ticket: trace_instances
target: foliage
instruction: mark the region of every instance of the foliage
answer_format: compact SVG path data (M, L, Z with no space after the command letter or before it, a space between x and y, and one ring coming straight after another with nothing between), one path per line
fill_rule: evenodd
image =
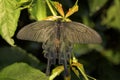
M8 79L13 80L48 80L48 76L47 78L46 75L38 70L33 68L30 66L24 63L15 63L11 65L6 67L1 71L0 75L0 79L5 80L6 79L10 80Z
M1 15L0 13L0 33L3 38L11 45L14 45L14 42L12 38L10 37L13 37L14 33L16 29L18 20L20 14L20 10L18 5L17 7L18 3L16 0L11 1L7 0L0 0L0 9L1 7L0 11ZM14 20L13 18L14 16Z
M46 80L49 78L44 74L46 63L46 59L44 58L43 57L41 45L38 43L26 41L17 40L15 36L16 36L16 33L20 28L34 20L42 20L47 17L53 15L58 15L58 14L55 8L53 8L53 13L51 10L49 4L46 3L46 1L50 1L50 5L55 5L52 3L56 1L47 0L0 0L0 36L1 34L0 43L0 80ZM70 19L78 22L81 22L95 29L102 36L103 42L102 44L89 44L87 45L83 44L81 45L75 44L73 50L74 55L76 56L78 60L82 65L80 69L83 69L82 73L83 71L84 73L83 65L87 74L98 79L99 80L119 80L120 68L119 70L120 64L120 37L119 39L120 33L120 28L119 24L120 20L120 15L119 17L120 12L119 7L120 9L120 1L118 0L80 0L78 1L79 11L74 14L70 17ZM80 72L79 68L73 67L71 73L71 80L82 80L83 76ZM56 0L62 3L64 11L67 12L69 8L73 6L75 2L74 0ZM58 75L61 77L57 77L54 79L58 80L62 80L61 79L62 74L60 74L59 69L63 70L60 66L53 69L53 73L58 70L58 73L54 75ZM23 48L24 49L21 49L17 47L8 47L9 45L13 46L17 45ZM62 15L64 14L60 12L62 11L57 11ZM4 42L6 41L7 43Z

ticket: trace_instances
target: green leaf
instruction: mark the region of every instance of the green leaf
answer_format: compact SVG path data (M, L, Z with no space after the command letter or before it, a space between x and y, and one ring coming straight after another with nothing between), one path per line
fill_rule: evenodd
M87 75L82 64L81 65L75 57L73 57L72 64L71 63L72 67L77 67L77 68L80 72L84 78L85 80L89 80ZM76 71L74 71L77 76L78 76L78 72L77 74Z
M31 13L31 18L35 19L36 20L44 20L42 19L46 18L47 15L46 10L46 4L45 0L36 0L35 2L34 0L33 6L30 8L29 9L30 15Z
M27 64L23 63L15 63L3 69L0 73L0 78L2 78L4 80L7 78L9 78L9 80L48 80L48 78L45 74L38 70L32 67Z
M18 4L22 4L28 2L30 0L15 0L20 3Z
M89 52L93 50L99 51L103 50L103 47L99 44L86 44L88 45L84 44L74 44L73 51L73 52L76 56L80 56Z
M20 10L19 6L20 8L20 3L15 0L0 0L0 34L4 40L5 39L11 46L14 46L14 40L12 38L16 30L17 25L19 16L20 16Z
M0 69L1 69L6 66L7 66L16 62L23 62L27 63L32 66L35 67L43 69L45 68L42 68L46 66L41 63L40 62L36 57L29 53L29 54L24 50L18 47L2 47L4 48L0 48Z
M0 78L0 80L14 80L16 79L4 78Z
M117 65L120 64L120 52L118 51L109 50L106 50L102 51L103 56L105 56L108 60Z
M77 75L78 79L80 74L79 72L75 67L72 67L72 71Z
M97 11L101 9L101 7L103 7L108 0L88 0L88 2L90 10L90 15L92 15Z
M107 16L103 18L102 24L110 26L117 29L120 29L120 23L119 25L120 21L120 15L119 17L120 11L120 0L114 0L114 4L109 8L107 12Z
M56 68L52 70L52 74L49 79L50 80L52 80L59 75L60 75L60 73L64 71L64 66L60 66L56 67Z

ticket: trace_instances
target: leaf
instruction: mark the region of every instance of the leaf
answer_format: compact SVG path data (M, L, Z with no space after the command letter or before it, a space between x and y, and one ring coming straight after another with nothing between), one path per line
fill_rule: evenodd
M73 59L73 63L71 64L73 68L74 66L77 67L78 71L79 70L83 76L85 80L89 80L86 73L85 72L84 68L82 64L78 63L78 61L74 56ZM76 73L75 72L75 74L76 74ZM77 75L78 75L78 74L77 73Z
M119 25L120 21L120 15L119 17L120 11L120 9L119 11L120 7L120 0L114 0L114 5L113 5L109 8L107 12L107 16L103 18L102 24L107 25L110 27L110 26L117 29L120 29L120 23Z
M105 51L102 51L102 55L106 57L108 60L117 65L120 64L120 52L118 51L107 50L103 50Z
M92 79L93 80L97 80L95 78L88 75L86 76L91 80Z
M50 80L52 80L59 75L60 75L60 73L64 70L64 66L59 66L57 67L52 70L52 74L49 79Z
M78 5L78 0L77 0L74 6L71 8L69 10L66 14L65 17L67 18L73 14L74 13L78 11L78 7L77 3Z
M23 4L29 1L30 0L15 0L17 1L19 5Z
M71 76L69 75L70 76L66 76L65 75L64 80L71 80Z
M48 78L45 74L38 70L32 67L25 63L15 63L3 69L0 73L0 78L7 79L5 78L9 78L9 80L48 80Z
M16 0L0 0L0 34L4 40L5 39L11 46L14 46L14 40L12 38L16 30L17 25L19 16L20 16L20 10L19 6L17 6L19 3L18 4Z
M56 9L63 18L64 16L64 12L62 6L63 5L58 2L53 2L54 5Z
M85 72L83 65L78 62L78 60L74 56L72 61L72 64L71 65L72 65L72 69L75 74L78 76L79 79L81 78L79 76L78 70L80 71L85 80L89 80L90 79L90 80L97 80L94 78L86 74L86 72ZM77 69L74 68L75 66ZM79 69L77 70L77 69Z
M80 56L86 54L91 51L94 50L99 51L103 50L103 47L99 44L74 44L73 48L73 52L76 56Z
M92 15L103 7L108 0L88 0L88 2L90 10L90 15Z
M78 78L79 76L80 75L78 70L74 67L72 67L72 71L77 75Z
M32 6L32 7L29 8L29 11L31 15L31 19L32 18L36 20L44 20L42 19L46 18L47 15L46 10L46 4L45 0L35 0L37 1L34 0L34 2Z
M47 17L43 20L47 20L54 21L60 18L63 18L60 16L49 16Z
M78 45L80 44L74 44L73 51L73 53L77 56L79 56L85 54L90 51L90 47L89 49L88 45L82 44Z
M43 69L45 68L42 68L46 66L41 63L40 62L37 58L29 53L29 54L24 50L18 47L2 47L4 48L0 48L0 69L4 68L4 67L14 63L17 62L23 62L27 63L32 66L35 67Z
M14 80L16 79L4 78L0 78L0 80Z

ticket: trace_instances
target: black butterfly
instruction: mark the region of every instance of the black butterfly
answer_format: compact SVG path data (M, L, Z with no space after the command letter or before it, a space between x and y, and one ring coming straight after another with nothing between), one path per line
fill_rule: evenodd
M40 21L32 23L26 26L19 31L17 35L17 38L25 40L37 41L38 42L43 42L43 48L45 51L45 57L49 58L48 59L47 74L49 74L50 73L49 68L51 64L55 64L56 63L56 59L58 59L59 63L59 64L63 64L65 69L66 75L68 74L67 67L67 62L71 57L72 44L77 43L83 44L90 43L100 43L102 42L101 38L97 32L81 23L70 21L72 22L64 22L60 20L52 21L48 21L44 20L46 21Z

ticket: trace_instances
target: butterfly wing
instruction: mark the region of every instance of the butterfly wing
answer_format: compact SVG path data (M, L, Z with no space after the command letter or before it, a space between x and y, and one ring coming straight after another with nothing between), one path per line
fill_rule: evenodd
M18 32L17 37L19 39L27 40L41 42L46 42L54 32L53 28L54 30L55 26L54 28L54 22L52 21L37 21L39 22L34 22L24 27Z
M76 22L63 22L64 28L64 30L62 34L66 35L66 38L69 42L74 43L101 43L102 41L100 35L94 30L90 28L83 24Z

